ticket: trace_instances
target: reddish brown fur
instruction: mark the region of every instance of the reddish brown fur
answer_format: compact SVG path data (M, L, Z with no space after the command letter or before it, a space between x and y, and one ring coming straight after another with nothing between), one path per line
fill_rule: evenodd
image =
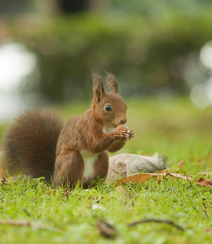
M106 81L107 85L112 92L116 94L118 93L118 83L116 78L113 74L109 73L107 73L106 76Z
M32 110L34 111L29 111L24 114L19 116L8 129L3 140L2 147L3 156L2 161L2 166L9 174L13 175L19 173L20 171L26 175L30 176L34 178L40 177L44 176L48 182L50 181L54 171L54 163L56 155L56 146L58 139L60 133L62 129L62 121L56 114L51 111L45 110Z
M45 176L49 181L53 174L54 185L74 188L78 181L85 187L91 186L98 176L103 179L106 178L108 170L108 155L106 150L113 152L122 148L127 140L133 137L132 130L125 131L115 130L118 125L127 123L126 114L127 107L124 100L118 93L118 87L116 79L112 74L107 74L107 83L112 93L106 93L103 86L103 78L98 74L93 72L93 89L94 97L90 108L84 114L72 117L65 125L61 132L61 123L57 116L48 111L45 112L36 110L25 114L19 117L9 129L5 137L3 145L3 165L8 169L9 173L15 173L21 169L25 174L34 177ZM96 161L92 164L86 164L93 166L93 176L84 178L85 163L81 153L83 151L89 152ZM103 131L104 128L114 128L113 132L106 134ZM112 109L108 112L105 107L106 103ZM56 150L56 160L54 165L55 155Z
M107 152L104 151L103 153L99 154L99 155L94 165L94 174L95 176L99 176L101 178L106 178L108 170L108 156Z
M122 97L117 92L115 89L117 82L113 75L108 75L110 82L110 88L113 87L112 93L106 93L103 86L103 79L99 74L93 73L93 88L94 98L90 108L84 114L73 117L65 125L60 135L58 142L56 154L57 156L55 165L56 169L54 174L55 184L57 187L59 181L55 179L62 178L60 182L62 185L66 184L66 180L63 182L66 178L60 170L60 164L67 164L67 149L68 147L69 158L72 158L71 154L75 151L85 150L99 155L95 164L94 178L89 180L93 181L98 173L102 179L106 177L108 169L108 159L101 162L101 158L108 158L106 150L113 152L123 147L127 139L127 132L114 130L116 131L108 134L104 134L103 129L104 126L112 127L116 128L118 124L126 123L126 113L127 107ZM108 113L104 108L106 104L110 104L112 111ZM79 159L75 158L76 161L81 161L81 156L79 153ZM73 181L70 177L69 182ZM112 85L113 81L115 85ZM69 169L71 170L71 165ZM82 172L83 168L81 168ZM67 172L65 172L66 176Z
M107 149L109 152L115 152L119 150L125 145L126 141L125 141L118 139L114 141L113 142Z
M82 180L83 173L84 169L84 163L82 158L79 152L68 150L67 150L63 152L62 156L57 157L57 167L55 168L54 177L54 184L57 186L61 185L62 186L67 187L74 188L76 184Z

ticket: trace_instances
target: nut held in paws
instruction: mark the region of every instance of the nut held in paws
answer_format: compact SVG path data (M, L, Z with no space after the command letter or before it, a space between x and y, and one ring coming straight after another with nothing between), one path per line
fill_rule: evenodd
M121 124L117 126L116 129L116 130L123 131L127 132L128 131L128 127L125 125Z

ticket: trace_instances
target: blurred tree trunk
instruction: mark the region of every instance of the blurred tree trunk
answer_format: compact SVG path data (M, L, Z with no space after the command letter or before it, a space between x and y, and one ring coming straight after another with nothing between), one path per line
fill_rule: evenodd
M57 0L58 4L58 5L60 9L63 13L70 13L81 12L86 11L89 7L89 0Z
M101 1L95 0L55 0L57 4L57 5L61 12L66 14L73 13L82 12L91 10L96 11L101 10L105 10L107 7L108 0Z

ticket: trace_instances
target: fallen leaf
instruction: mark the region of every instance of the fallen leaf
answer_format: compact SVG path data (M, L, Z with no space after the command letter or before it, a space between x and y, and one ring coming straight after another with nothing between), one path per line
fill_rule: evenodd
M185 165L186 165L185 161L183 160L179 162L178 165L179 170L180 169Z
M162 180L163 179L167 178L165 177L167 176L159 175L156 177L156 179L158 182L159 184Z
M121 179L115 181L115 185L119 185L123 183L123 182L126 183L133 182L137 184L146 182L148 180L152 177L152 174L150 173L143 173L139 174L135 174L128 177L125 177Z
M102 220L99 220L98 227L99 230L101 235L102 235L106 238L110 239L114 239L118 234L117 230L111 225L108 223Z
M196 180L197 185L207 187L212 187L212 179L204 179L201 177L197 182Z
M143 173L131 175L132 176L121 178L123 179L116 180L114 184L117 185L119 185L123 183L123 182L126 183L132 182L136 184L143 183L147 181L148 180L153 177L160 182L162 178L167 178L165 177L170 176L175 178L179 178L185 180L191 180L194 178L185 174L184 175L177 173L171 173L167 172L165 173Z

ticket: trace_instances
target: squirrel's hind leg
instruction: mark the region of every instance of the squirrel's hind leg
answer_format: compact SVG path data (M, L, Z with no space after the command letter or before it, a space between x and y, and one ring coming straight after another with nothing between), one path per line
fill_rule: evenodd
M83 175L84 169L84 164L83 159L80 154L79 152L74 151L70 150L66 150L66 151L58 156L57 155L55 166L54 176L53 178L55 187L60 186L66 187L70 187L70 189L74 189L78 181L79 182L81 183Z

